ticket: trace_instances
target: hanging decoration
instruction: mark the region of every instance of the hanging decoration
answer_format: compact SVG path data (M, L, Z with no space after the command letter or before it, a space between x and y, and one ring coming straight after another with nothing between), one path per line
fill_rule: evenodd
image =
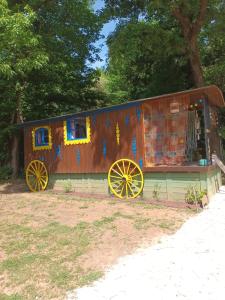
M136 138L137 137L133 137L132 140L132 152L135 158L136 158L137 151Z
M116 128L116 139L118 146L120 143L120 129L117 121Z

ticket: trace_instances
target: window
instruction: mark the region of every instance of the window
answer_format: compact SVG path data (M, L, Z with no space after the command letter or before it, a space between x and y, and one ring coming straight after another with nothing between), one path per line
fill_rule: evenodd
M64 121L64 139L65 145L79 144L88 143L90 142L90 118L88 117L83 117L79 118L75 118Z
M43 127L34 128L32 132L33 146L33 150L50 150L52 147L52 141L51 132L51 128L47 126L43 126Z

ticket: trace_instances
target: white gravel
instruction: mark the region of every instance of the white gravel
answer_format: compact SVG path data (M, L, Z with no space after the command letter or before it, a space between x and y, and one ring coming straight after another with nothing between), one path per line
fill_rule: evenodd
M225 299L225 189L223 188L218 194L214 196L209 205L204 211L188 220L176 234L163 238L159 244L143 249L139 250L133 254L121 258L116 265L107 271L104 278L95 282L92 286L82 288L68 293L67 300L130 300L134 299L147 300L147 299L160 300L188 299L193 300L216 300Z

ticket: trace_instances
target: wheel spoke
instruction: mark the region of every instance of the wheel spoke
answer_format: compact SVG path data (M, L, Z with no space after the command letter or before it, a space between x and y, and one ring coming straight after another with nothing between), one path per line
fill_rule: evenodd
M121 196L122 196L125 184L123 184L122 189L120 195ZM123 183L124 183L124 182L123 181Z
M114 169L112 167L112 171L116 173L122 178L123 176L118 172Z
M127 174L129 174L130 164L131 164L129 160L127 171Z
M126 197L129 198L128 187L127 181L126 183Z
M121 178L119 179L123 178L120 176L110 175L110 178Z
M116 164L116 165L120 171L122 176L124 175L122 174L124 174L119 165L119 163Z
M139 173L132 175L132 178L137 176L141 176L141 174Z
M123 181L121 181L121 183L117 186L113 188L117 191L118 191L118 190L121 186L123 183Z
M28 171L28 172L34 174L32 175L36 176L35 170L34 172L30 167Z
M44 189L44 185L42 180L41 177L39 181L42 191Z
M123 171L124 169L123 174L126 174L125 167L124 160L122 161L123 167Z
M130 173L128 174L131 175L136 168L136 166L134 166L134 167Z
M117 181L112 181L112 184L121 183L122 180L115 180Z
M32 163L28 168L32 168L36 175L36 171L35 166L34 167Z
M130 190L133 195L133 197L136 195L134 194L132 189L129 183L127 181L128 186Z
M133 181L136 182L141 182L139 183L143 182L141 180L137 180L132 178L132 183Z

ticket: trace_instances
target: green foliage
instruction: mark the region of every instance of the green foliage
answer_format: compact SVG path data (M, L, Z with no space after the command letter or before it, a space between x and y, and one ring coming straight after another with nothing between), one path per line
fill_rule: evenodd
M189 186L185 195L185 199L186 203L191 204L196 204L194 205L200 204L200 205L202 204L202 200L205 195L207 195L207 191L206 190L202 191L195 186Z
M12 171L11 167L7 165L2 165L4 166L0 166L0 180L7 180L11 177Z
M43 118L78 110L102 106L106 100L103 92L95 87L99 77L99 71L93 70L89 65L98 58L98 50L93 44L98 38L102 23L101 18L95 14L91 7L90 1L72 1L68 0L54 1L31 0L27 1L6 1L0 0L0 7L0 133L0 166L10 160L9 150L12 146L12 138L15 133L15 125L25 120L31 120Z
M161 185L157 183L157 184L154 185L153 192L152 193L153 199L158 201L159 199L160 192L161 188Z
M64 192L68 193L72 191L72 184L71 180L67 179L69 180L66 180L63 184L63 186Z

